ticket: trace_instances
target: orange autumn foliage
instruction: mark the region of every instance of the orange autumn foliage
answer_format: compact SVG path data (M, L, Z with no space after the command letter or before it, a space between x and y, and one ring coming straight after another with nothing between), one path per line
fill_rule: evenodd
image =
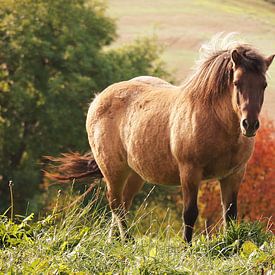
M275 223L275 144L275 126L272 121L265 119L261 123L261 128L257 134L255 147L253 155L248 164L245 177L240 189L238 200L238 215L240 219L259 220L268 221L269 218L272 225ZM201 212L201 218L206 221L207 225L216 224L221 218L222 209L220 201L219 186L217 182L208 182L210 183L202 184L199 197L199 201Z

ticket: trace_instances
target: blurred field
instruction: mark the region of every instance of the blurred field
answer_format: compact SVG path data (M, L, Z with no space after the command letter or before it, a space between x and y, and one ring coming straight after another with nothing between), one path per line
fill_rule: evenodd
M160 44L164 46L163 60L167 63L168 68L172 71L178 84L185 78L193 64L198 54L198 50L202 42L206 41L213 35L218 32L239 32L241 39L254 45L259 48L262 53L269 55L275 53L275 5L261 0L250 0L239 1L229 0L225 1L213 0L199 0L195 1L181 0L157 0L153 1L139 0L108 0L109 7L108 14L117 19L119 38L116 45L119 45L131 41L138 37L147 36L157 36ZM275 63L271 65L269 73L270 77L263 109L262 111L275 121Z

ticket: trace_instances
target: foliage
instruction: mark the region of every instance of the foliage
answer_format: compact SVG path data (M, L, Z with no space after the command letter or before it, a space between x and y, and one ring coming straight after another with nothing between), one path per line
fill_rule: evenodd
M135 43L127 45L123 47L110 50L106 53L106 60L104 68L102 68L105 74L104 79L105 83L110 83L122 80L126 80L138 75L147 74L145 75L168 76L167 72L164 69L164 65L162 61L158 59L161 53L161 48L157 44L155 39L142 38L144 39L137 39Z
M151 74L164 75L163 64L158 61L159 50L154 41L146 39L140 40L130 45L117 49L105 49L116 37L114 21L105 15L105 7L102 1L92 0L25 0L19 1L3 0L0 6L0 142L0 190L1 204L0 208L5 209L8 204L8 181L12 178L15 185L16 206L22 209L26 209L26 201L30 200L38 190L42 176L39 165L42 155L55 155L61 152L72 150L84 151L88 149L88 144L85 131L85 114L94 93L100 91L111 83L144 74Z
M107 242L108 231L110 227L110 218L109 213L90 204L84 207L76 206L59 212L58 202L54 210L44 218L36 222L29 219L22 228L22 232L32 241L27 241L15 234L17 242L11 243L0 249L0 272L7 273L56 273L68 274L82 272L86 274L165 274L218 274L229 273L238 274L247 272L260 273L271 271L275 264L272 252L275 244L271 234L267 232L257 223L249 223L235 224L225 233L220 233L211 237L200 235L195 235L192 247L185 244L179 234L175 233L165 219L161 221L152 220L152 223L161 224L165 226L147 228L147 235L139 234L137 228L141 219L135 216L130 224L135 240L134 244L130 242L124 244L114 239L112 243ZM24 221L17 224L8 220L3 221L4 235L13 235L14 228L19 227ZM148 210L144 215L151 215ZM157 229L157 233L152 228Z
M272 233L266 231L264 225L258 221L254 221L256 222L231 223L225 233L221 231L211 236L211 238L206 244L202 242L202 244L199 249L199 250L212 255L221 256L231 256L236 253L239 253L244 244L246 247L250 242L256 247L263 245L266 241L270 241L272 237ZM205 240L205 236L202 235L198 240L198 244L201 240Z
M32 235L32 230L29 224L29 223L33 218L34 214L32 214L22 220L21 222L17 224L10 220L4 215L0 216L0 248L13 247L23 243L32 243L33 241L31 237Z
M275 219L274 215L275 211L275 127L272 121L264 119L258 134L257 134L255 147L253 155L248 164L244 181L241 186L238 198L239 217L243 219L256 220L262 219L267 223L274 226ZM221 216L221 210L219 190L218 184L212 182L202 186L200 197L202 208L201 214L203 218L207 220L208 225L217 223Z

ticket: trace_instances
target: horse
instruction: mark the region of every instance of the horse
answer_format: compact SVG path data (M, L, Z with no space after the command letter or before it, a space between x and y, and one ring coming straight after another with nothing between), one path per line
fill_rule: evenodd
M264 91L267 85L266 73L275 55L265 57L250 45L236 40L232 34L215 36L207 43L202 45L198 62L190 76L181 86L175 86L159 78L150 76L142 76L110 85L94 98L89 108L86 121L86 126L91 152L84 155L77 153L69 153L57 158L50 158L58 163L53 171L49 172L47 176L60 180L79 179L85 177L103 178L107 186L107 196L112 215L112 221L109 238L112 238L114 226L118 226L121 239L130 238L127 230L126 215L136 194L140 191L145 182L174 186L181 186L183 201L183 237L186 242L191 243L193 228L198 215L197 195L200 182L212 179L220 181L221 198L223 209L223 218L226 225L237 218L237 199L239 188L243 178L248 161L253 151L255 135L260 125L259 116L264 99Z

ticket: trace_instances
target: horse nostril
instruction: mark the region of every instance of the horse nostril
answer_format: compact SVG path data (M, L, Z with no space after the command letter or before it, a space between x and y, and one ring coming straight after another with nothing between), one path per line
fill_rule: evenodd
M256 131L259 127L260 125L258 120L256 120L254 124L254 130Z
M249 126L248 120L246 119L245 118L242 122L242 126L245 127L243 128L247 130Z

